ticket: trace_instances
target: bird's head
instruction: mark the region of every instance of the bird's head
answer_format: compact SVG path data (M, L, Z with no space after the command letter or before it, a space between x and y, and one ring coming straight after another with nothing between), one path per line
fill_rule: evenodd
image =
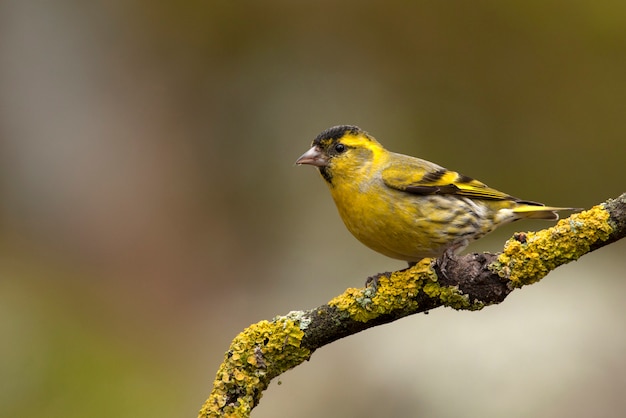
M386 152L380 143L366 132L356 126L348 125L340 125L328 129L319 134L313 141L311 149L306 152L296 161L297 165L307 164L317 166L322 176L329 184L333 184L333 180L339 178L346 180L351 178L356 179L359 172L363 170L368 170L377 159Z

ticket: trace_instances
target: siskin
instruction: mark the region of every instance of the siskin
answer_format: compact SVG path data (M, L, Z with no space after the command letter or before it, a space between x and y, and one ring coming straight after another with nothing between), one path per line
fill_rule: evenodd
M501 225L521 219L535 219L558 220L558 210L571 210L571 208L548 207L536 202L521 200L491 188L478 181L425 160L388 151L373 137L356 126L344 125L330 128L315 138L310 149L295 162L316 166L329 188L340 215L347 228L358 240L371 249L392 258L407 261L412 264L426 257L450 256L466 247L472 241L480 238Z

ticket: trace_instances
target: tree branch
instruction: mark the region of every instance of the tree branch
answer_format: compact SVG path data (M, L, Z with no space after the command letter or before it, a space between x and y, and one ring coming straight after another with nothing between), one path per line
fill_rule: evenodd
M293 311L286 315L251 325L234 339L217 373L212 392L200 411L200 417L248 417L272 379L308 359L315 350L334 341L374 326L391 322L403 317L445 305L460 310L478 310L488 305L500 303L515 289L538 281L555 268L620 239L626 235L626 192L619 197L560 221L555 226L537 232L517 233L505 243L502 253L469 254L447 262L444 275L435 259L425 259L408 269L380 274L374 277L376 285L370 285L360 289L350 288L324 305L308 311Z

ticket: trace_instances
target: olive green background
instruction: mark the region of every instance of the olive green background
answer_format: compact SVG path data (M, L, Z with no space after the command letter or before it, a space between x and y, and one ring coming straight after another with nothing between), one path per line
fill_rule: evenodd
M516 196L560 206L588 207L625 192L626 120L626 3L618 1L449 1L388 2L196 1L182 3L138 1L40 2L6 0L0 4L0 417L194 417L210 391L212 380L231 339L249 324L294 310L319 306L349 286L361 286L368 275L405 266L362 247L343 227L323 182L311 167L294 167L294 162L319 132L335 124L356 124L373 134L389 149L435 161ZM475 313L438 310L364 332L317 351L309 362L284 375L267 390L253 417L555 417L620 417L626 409L625 243L620 242L555 271L543 282L512 294L504 304ZM543 228L551 223L527 222L505 227L470 247L470 251L497 250L513 231Z

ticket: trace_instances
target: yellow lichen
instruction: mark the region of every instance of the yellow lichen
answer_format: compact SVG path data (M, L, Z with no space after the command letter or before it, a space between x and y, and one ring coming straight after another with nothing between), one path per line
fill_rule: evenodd
M341 312L345 312L349 317L357 321L366 322L383 314L395 310L413 309L417 308L417 303L414 299L420 289L424 277L434 275L430 266L431 260L423 260L415 266L409 269L387 275L380 276L376 287L369 286L361 289L349 288L342 294L332 299L328 304L337 307Z
M442 303L442 305L450 307L457 310L480 310L486 305L479 301L470 302L469 296L461 292L457 286L441 286L436 282L432 282L424 285L423 290L429 297L439 299Z
M504 250L492 267L502 277L509 278L512 287L519 287L537 282L549 272L560 265L576 260L589 251L592 244L606 240L612 231L612 227L608 223L609 213L600 205L559 221L554 227L536 232L526 232L523 240L513 238L507 241Z
M239 334L232 342L229 350L225 355L224 361L217 373L212 393L203 406L200 412L200 417L215 417L220 416L247 417L272 378L295 366L310 357L310 350L299 347L304 333L297 322L285 317L279 317L271 321L262 321L252 325Z
M376 288L368 287L360 289L350 288L329 302L329 306L334 306L354 320L362 322L366 322L383 314L387 314L394 311L414 311L419 307L416 298L421 290L430 297L439 300L442 305L451 307L455 309L479 309L483 307L483 303L477 302L471 303L467 295L463 295L461 291L456 286L441 286L437 280L437 276L432 267L433 259L424 259L411 268L386 275L380 277Z

